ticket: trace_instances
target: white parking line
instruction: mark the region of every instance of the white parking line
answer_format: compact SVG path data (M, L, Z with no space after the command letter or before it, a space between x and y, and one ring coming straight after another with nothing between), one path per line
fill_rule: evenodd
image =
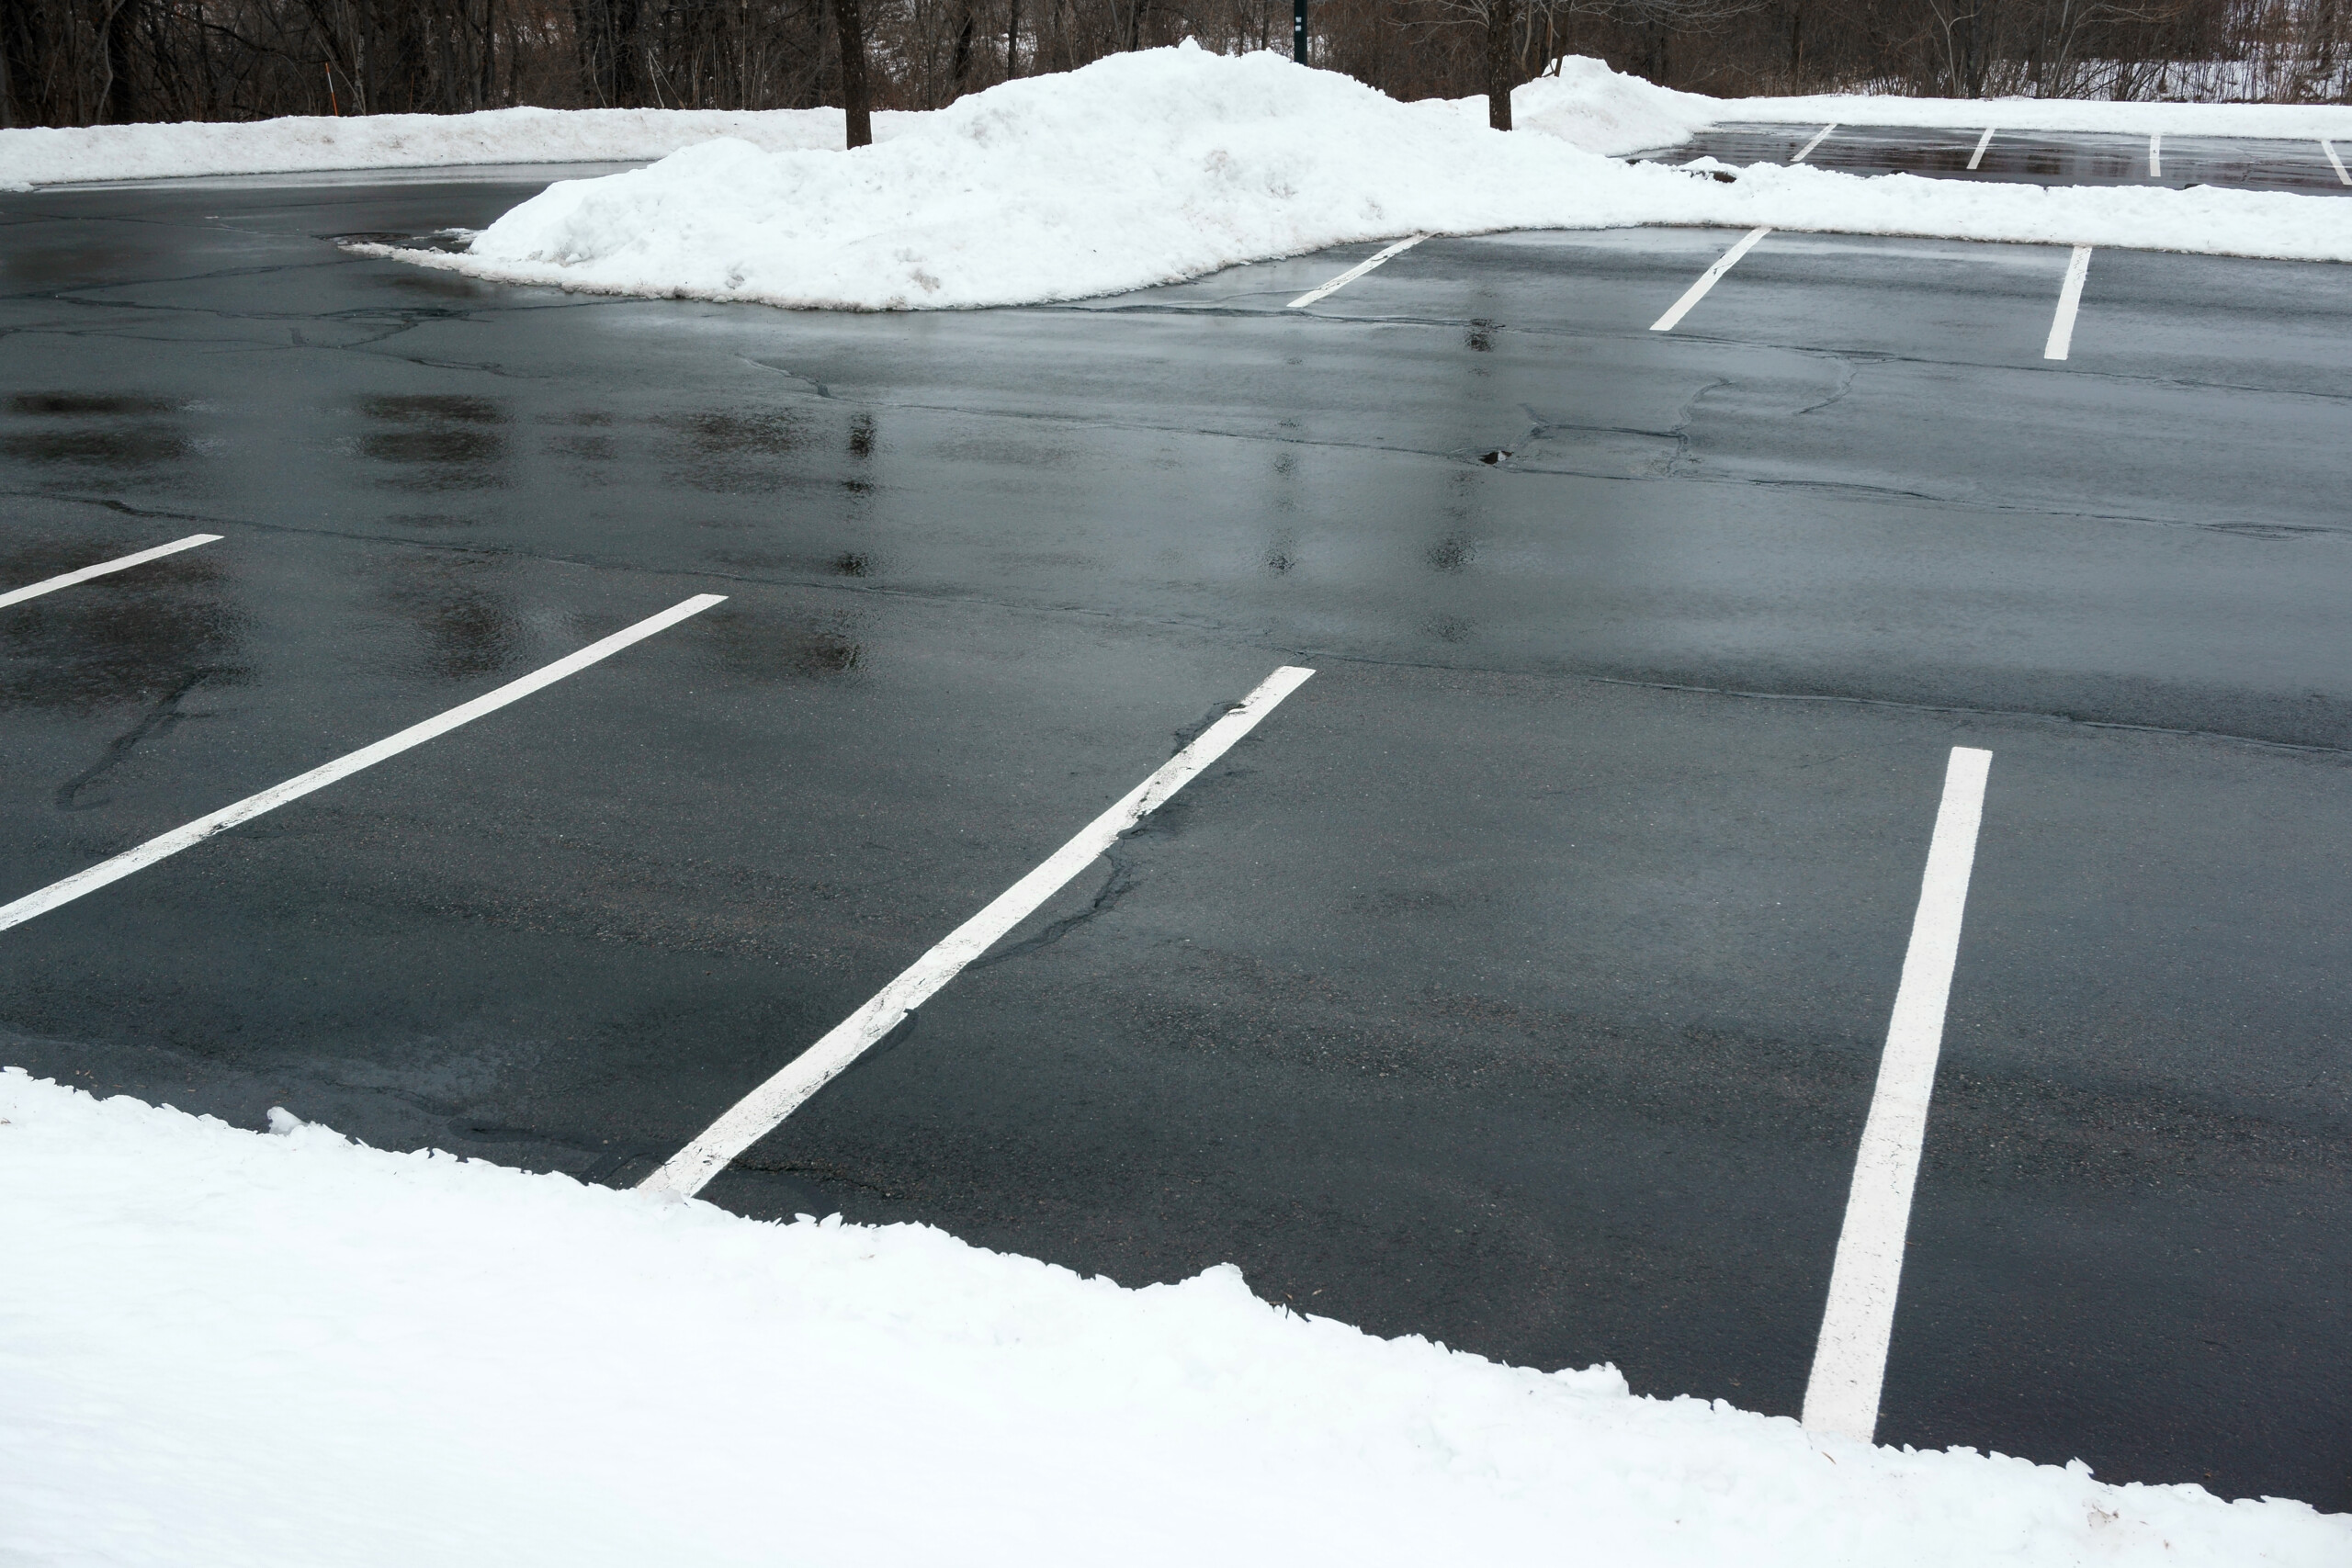
M2322 139L2319 143L2324 154L2342 183L2352 186L2352 173L2347 173L2346 166L2329 140Z
M2043 354L2046 360L2065 360L2069 355L2073 332L2093 247L2078 245L2074 247Z
M1803 1424L1807 1430L1869 1441L1874 1436L1913 1195L1940 1045L1991 756L1985 750L1953 748L1925 870L1922 888L1871 1105L1861 1139L1829 1289L1827 1305L1803 1406Z
M1996 128L1986 128L1973 152L1966 166L1971 171L1978 170L1984 153L1996 132Z
M1651 325L1651 332L1671 331L1747 251L1771 231L1770 226L1762 226L1751 231L1706 270L1664 315Z
M1418 233L1394 243L1314 289L1290 301L1285 309L1299 309L1319 300L1429 237L1426 233Z
M0 594L0 608L99 577L218 540L223 536L210 534L197 534L149 549L68 572Z
M2151 133L2149 147L2149 174L2152 178L2162 178L2162 173L2160 145L2161 147L2161 132Z
M713 1124L639 1184L640 1189L693 1196L723 1169L993 945L1126 832L1218 759L1315 671L1299 667L1282 667L1139 785L1088 825L1041 864L934 946L832 1030L718 1118Z
M1825 126L1789 160L1792 164L1804 162L1809 155L1836 128L1836 121Z
M10 929L252 818L462 726L569 676L724 600L724 596L703 593L605 637L545 667L440 715L195 820L0 908L0 931Z

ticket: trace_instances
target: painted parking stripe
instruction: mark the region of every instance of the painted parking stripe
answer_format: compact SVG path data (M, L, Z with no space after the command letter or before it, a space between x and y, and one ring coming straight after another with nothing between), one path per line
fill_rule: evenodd
M1809 155L1836 128L1836 121L1825 126L1789 160L1792 164L1804 162Z
M2148 157L2149 174L2152 178L2162 178L2161 150L2161 132L2151 133Z
M588 646L541 669L437 716L185 825L0 908L0 931L10 929L248 820L458 728L592 666L613 654L724 601L725 596L703 593Z
M1426 233L1418 233L1394 243L1314 289L1288 302L1286 309L1300 309L1318 301L1429 237Z
M2065 360L2069 356L2072 336L2093 247L2074 246L2043 354L2046 360Z
M1978 170L1985 152L1996 132L1996 128L1987 127L1984 131L1966 166L1971 171Z
M707 1130L639 1184L639 1189L692 1196L744 1152L1019 924L1127 831L1213 763L1315 671L1287 665L1278 669L1246 698L1020 881L936 944L832 1030L718 1118Z
M221 535L196 534L142 551L74 570L0 594L0 608L9 605L221 539Z
M1906 1235L1992 753L1973 748L1952 749L1919 898L1871 1110L1863 1132L1832 1273L1828 1301L1803 1407L1803 1425L1810 1431L1869 1441L1874 1437Z
M2352 186L2352 173L2347 173L2346 165L2329 140L2322 139L2319 143L2325 156L2342 183Z
M1751 248L1771 231L1769 225L1753 229L1705 271L1701 276L1649 330L1656 332L1672 331L1684 317Z

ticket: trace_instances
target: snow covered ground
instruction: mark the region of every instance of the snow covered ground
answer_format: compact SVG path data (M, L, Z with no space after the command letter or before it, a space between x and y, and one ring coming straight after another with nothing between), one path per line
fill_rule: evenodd
M966 308L1095 297L1183 279L1250 262L1409 234L1678 223L2168 250L2305 260L2352 261L2352 200L2275 193L2132 186L2064 188L1849 175L1805 166L1752 165L1727 182L1657 164L1628 165L1543 130L1574 131L1600 143L1645 140L1701 112L1686 101L1592 66L1529 94L1529 134L1490 131L1470 103L1401 103L1348 78L1265 53L1229 59L1191 46L1113 56L1072 73L1007 83L899 128L895 137L854 152L763 151L737 139L707 141L643 170L556 185L500 218L462 254L397 252L407 260L492 278L600 292L870 310Z
M2222 1503L2195 1486L2106 1486L2084 1471L1977 1455L1870 1449L1717 1404L1629 1397L1612 1368L1550 1373L1504 1367L1415 1338L1388 1341L1258 1302L1231 1268L1143 1291L969 1247L928 1227L753 1224L712 1208L437 1156L375 1152L278 1113L276 1137L119 1098L102 1101L8 1068L0 1089L0 1562L48 1565L538 1563L1194 1563L1213 1556L1356 1564L1572 1561L1612 1564L2339 1564L2352 1557L2352 1519L2282 1501Z
M249 123L181 123L0 130L0 190L59 184L131 181L195 176L521 164L648 162L715 137L731 137L768 150L842 147L844 119L838 109L745 112L621 109L559 110L520 107L455 115L389 115L345 118L297 117ZM905 116L877 115L877 135Z

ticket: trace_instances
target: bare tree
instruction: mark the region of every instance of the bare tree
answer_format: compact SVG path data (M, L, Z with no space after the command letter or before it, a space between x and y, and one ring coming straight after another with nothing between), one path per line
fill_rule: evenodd
M861 19L859 0L831 0L838 39L842 92L846 125L846 145L851 149L871 145L871 97L868 85L865 34Z
M1507 131L1512 129L1511 93L1517 83L1516 15L1513 0L1487 0L1486 36L1487 92L1490 128Z
M1281 47L1291 17L1280 0L0 0L0 126L348 113L451 112L514 104L750 108L842 106L858 145L869 138L874 107L931 108L1018 76L1074 68L1114 51L1169 45L1189 36L1221 52ZM1510 91L1566 53L1592 55L1659 83L1724 95L1850 88L1946 95L2204 96L2269 101L2352 101L2352 7L2340 0L1315 0L1315 63L1351 74L1399 98L1487 96L1491 122L1508 125Z

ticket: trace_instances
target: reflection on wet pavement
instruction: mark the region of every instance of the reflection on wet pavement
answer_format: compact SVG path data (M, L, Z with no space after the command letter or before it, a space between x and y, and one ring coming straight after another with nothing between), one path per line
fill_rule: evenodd
M604 430L613 423L610 413L600 411L580 411L565 416L542 416L542 423L577 427L579 433L567 432L550 434L544 440L548 451L590 463L610 462L619 457L619 447L615 436Z
M802 446L807 432L802 420L789 410L709 410L659 417L656 423L673 433L671 447L672 478L696 490L724 493L773 489L790 472L779 460L790 457Z
M507 456L507 444L500 429L508 420L500 404L478 395L372 395L359 400L361 414L384 428L368 432L358 439L359 454L392 468L376 481L385 487L424 491L502 487L508 481L496 468Z
M502 586L508 564L499 557L438 552L425 556L403 555L376 557L370 564L382 600L420 635L423 644L421 668L435 680L460 681L500 673L523 664L529 650L526 627L512 596Z
M107 469L152 469L190 460L199 449L179 416L185 406L169 399L144 395L44 391L11 395L5 407L8 418L0 428L0 457L46 468L66 468L74 482L106 482Z
M710 651L718 667L729 676L762 682L816 680L850 675L859 669L865 652L856 634L861 617L852 611L820 617L786 618L728 604L705 614L697 624L697 643Z
M159 694L205 684L238 683L248 678L242 656L243 615L226 600L230 575L219 558L192 554L167 558L106 581L102 589L58 592L0 610L0 707L79 712L130 702L153 702ZM94 546L86 532L51 537L10 539L0 549L0 581L32 581L90 564ZM119 554L153 542L123 536Z

